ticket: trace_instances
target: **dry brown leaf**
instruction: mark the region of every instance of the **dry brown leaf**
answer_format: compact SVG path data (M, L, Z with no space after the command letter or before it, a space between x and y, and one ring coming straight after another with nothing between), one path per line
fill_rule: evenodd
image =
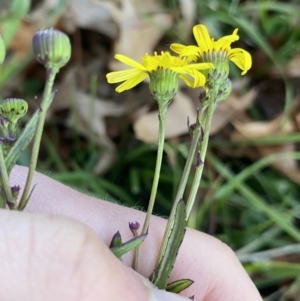
M233 120L232 123L235 127L236 131L232 133L231 138L233 140L246 139L244 138L252 139L264 137L270 137L273 135L284 134L293 132L297 130L297 125L289 120L284 123L282 121L282 115L281 115L271 121L260 121L242 122L237 120ZM300 113L296 117L297 123L300 124Z
M21 59L25 57L28 53L32 46L32 38L34 34L38 29L35 24L30 24L24 21L22 21L18 30L10 43L10 47L13 51L17 58L17 59ZM3 31L5 32L5 23Z
M43 1L39 1L38 5L35 8L30 14L27 18L30 22L35 23L37 27L43 27L45 24L45 20L47 20L49 13L55 9L59 4L60 0L45 0Z
M173 17L170 13L165 13L157 1L152 0L147 1L127 0L122 0L120 8L109 2L101 2L101 5L106 5L106 8L111 12L111 16L119 27L119 36L116 40L114 46L114 53L121 53L139 62L141 58L145 53L153 53L154 48L165 32L168 29L173 25ZM124 64L114 60L109 64L111 70L121 70L125 68Z
M269 122L257 121L253 121L245 123L237 120L232 120L232 124L233 124L237 131L233 132L231 136L231 140L247 139L251 139L263 137L269 137L273 134L279 131L281 127L281 121L282 117L280 115L279 117ZM289 125L285 132L290 132L289 127L290 129Z
M294 122L288 121L282 124L282 116L280 116L271 121L261 122L253 121L244 123L236 120L232 122L236 130L232 134L230 139L234 140L255 139L256 138L268 137L269 138L273 136L296 132L298 125ZM254 151L249 152L249 148L244 148L244 154L254 160L257 160L261 158L266 157L273 154L283 154L289 152L295 151L295 144L283 144L281 145L266 145L256 146ZM288 158L290 159L278 160L270 165L274 168L285 175L293 181L298 184L300 184L300 171L296 160L292 158ZM300 122L300 114L298 114L294 120L299 124Z
M195 22L197 9L196 8L196 2L193 0L180 0L179 2L182 19L180 20L179 31L180 31L179 35L184 41L188 40L192 32L192 28Z
M300 55L298 52L286 65L282 67L282 69L286 74L289 77L299 77L300 75ZM278 72L281 71L277 68L279 67L272 67L270 71L270 74L274 75L273 76L281 78L282 76L282 72Z
M47 118L49 119L54 112L66 108L70 108L74 110L72 115L77 117L67 120L67 125L72 125L72 122L76 121L76 127L81 133L99 146L103 147L103 151L99 160L94 169L95 173L99 174L103 173L109 169L114 160L115 152L115 146L107 135L106 124L104 118L107 116L119 116L124 114L130 109L126 106L121 104L116 104L111 101L107 101L99 98L94 99L89 95L77 88L76 77L79 71L75 68L68 71L58 88L58 92L54 98L53 102L49 109Z
M192 101L189 97L180 91L179 90L167 112L166 138L171 138L188 133L187 122L187 116L193 122L196 117L196 111ZM253 101L257 93L256 90L252 89L246 94L240 97L235 94L231 95L224 101L219 104L213 118L212 125L210 132L211 135L216 133L221 129L237 114L244 111ZM158 113L157 111L151 112L140 117L135 121L134 126L135 133L137 138L145 142L153 142L157 141L158 133Z
M249 92L242 96L238 95L236 92L232 92L228 98L224 101L220 102L214 114L210 131L211 136L212 135L220 131L226 125L235 117L242 112L252 104L258 92L254 89L251 89Z
M300 185L300 171L298 167L298 165L295 159L291 158L287 159L284 159L276 161L270 165L272 166L280 172L287 176L289 178L296 183ZM290 152L295 151L295 148L293 144L285 144L287 145L269 146L262 146L258 148L261 157L266 157L273 154L282 154Z
M74 32L78 28L87 29L104 34L112 39L116 38L118 31L117 25L113 21L111 16L111 12L107 9L106 5L100 5L104 1L86 0L73 0L69 2L68 10L65 10L64 14L62 17L62 21L65 28L68 32Z
M181 92L179 90L173 101L170 105L167 112L166 117L166 138L172 138L184 134L188 133L187 121L188 117L193 123L196 118L196 111L192 102L191 99ZM156 142L158 137L158 128L159 124L158 119L158 112L156 111L141 116L134 122L133 127L137 138L147 143Z
M300 75L300 56L299 51L293 58L293 59L289 61L285 68L285 70L286 72L289 77L299 77Z
M90 140L103 147L103 151L94 169L95 174L101 174L107 171L111 166L114 161L116 148L114 144L107 135L106 127L104 117L110 115L124 114L124 111L121 110L121 106L117 106L108 101L102 101L99 99L92 100L91 96L81 91L77 91L72 100L76 118L76 127L82 134L90 139ZM75 126L73 123L74 119L70 119L68 124Z

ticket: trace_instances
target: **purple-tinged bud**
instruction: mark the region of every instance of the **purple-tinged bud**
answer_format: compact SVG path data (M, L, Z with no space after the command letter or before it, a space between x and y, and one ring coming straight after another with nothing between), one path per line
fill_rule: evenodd
M134 222L129 222L129 226L130 230L138 230L140 228L140 224L136 221L132 221Z
M12 210L16 208L16 201L18 197L19 193L21 189L19 185L15 185L11 187L11 190L13 198L11 201L7 200L7 202L6 202L9 208Z
M140 223L136 221L132 221L134 222L129 222L129 228L135 238L138 234L138 231L140 227Z
M36 32L33 38L33 50L35 57L39 63L43 64L47 69L50 68L59 69L67 64L71 56L71 46L69 38L66 34L56 29L51 28L42 30Z
M8 118L4 117L0 117L0 126L6 128L7 128L9 123L10 123L10 120Z
M12 136L13 137L0 137L0 144L2 144L13 145L16 141L16 137Z
M21 189L22 188L18 185L15 185L11 187L11 191L14 199L17 199L18 196Z

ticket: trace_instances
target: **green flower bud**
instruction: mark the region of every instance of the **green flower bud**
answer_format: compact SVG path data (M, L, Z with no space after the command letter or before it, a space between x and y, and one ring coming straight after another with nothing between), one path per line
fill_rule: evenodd
M149 73L150 80L149 87L150 93L153 97L158 103L167 104L173 99L176 94L178 90L178 84L179 74L169 69L158 68L158 70L153 71Z
M7 129L12 133L14 133L18 120L26 114L28 109L28 105L26 101L22 99L14 98L9 98L0 102L0 114L1 126Z
M43 64L47 68L52 68L59 69L67 64L70 58L71 54L71 46L70 41L67 35L60 31L52 28L51 29L47 29L36 32L33 38L33 50L35 57L39 63Z
M0 64L2 64L5 58L6 52L5 44L3 39L0 33Z

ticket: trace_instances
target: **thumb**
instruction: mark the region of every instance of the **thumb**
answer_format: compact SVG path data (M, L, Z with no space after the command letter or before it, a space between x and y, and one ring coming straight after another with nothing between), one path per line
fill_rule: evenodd
M0 279L2 279L0 289L1 301L15 301L20 300L27 301L54 301L61 300L70 301L76 300L80 301L107 300L138 301L142 300L161 301L172 301L189 300L184 297L154 288L151 283L118 260L91 229L75 220L43 214L0 210L0 254L1 258L0 265Z

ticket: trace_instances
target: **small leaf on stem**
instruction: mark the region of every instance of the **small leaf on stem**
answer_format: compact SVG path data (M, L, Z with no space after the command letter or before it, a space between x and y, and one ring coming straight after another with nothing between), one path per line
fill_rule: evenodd
M117 247L121 245L122 244L122 240L121 235L119 231L117 231L114 235L112 239L110 244L110 248Z
M175 293L179 293L184 290L190 286L194 283L194 281L190 279L181 279L168 284L166 288L167 291Z
M140 245L144 240L146 238L147 234L142 234L116 247L114 247L110 248L110 249L117 258L119 258L136 247Z

